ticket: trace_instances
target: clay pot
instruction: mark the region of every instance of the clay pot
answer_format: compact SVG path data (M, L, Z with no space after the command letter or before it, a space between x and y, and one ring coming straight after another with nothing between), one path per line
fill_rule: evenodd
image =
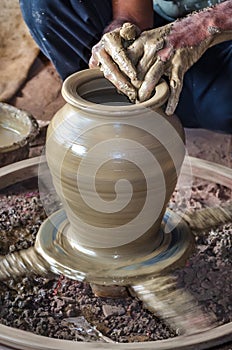
M53 118L48 129L46 145L46 155L55 188L62 202L70 224L64 234L71 247L82 253L108 261L122 260L142 256L158 248L164 237L159 228L168 202L175 188L179 172L185 155L184 138L184 133L180 123L176 116L167 117L163 112L162 107L166 101L169 94L168 88L164 80L157 86L155 95L148 101L138 104L131 104L126 97L118 93L113 85L103 77L99 69L80 71L67 78L63 85L62 94L67 103L57 113Z
M28 113L24 111L18 109L8 104L4 103L0 103L0 166L8 165L8 164L22 160L27 158L29 154L29 144L34 140L37 135L39 131L39 127L37 122L35 118Z

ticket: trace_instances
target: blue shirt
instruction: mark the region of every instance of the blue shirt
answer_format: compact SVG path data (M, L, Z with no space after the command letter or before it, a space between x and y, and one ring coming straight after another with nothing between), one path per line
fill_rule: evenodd
M207 7L209 7L222 2L226 0L153 0L153 7L156 12L161 16L167 20L172 21L180 17L182 17L194 11L197 11Z

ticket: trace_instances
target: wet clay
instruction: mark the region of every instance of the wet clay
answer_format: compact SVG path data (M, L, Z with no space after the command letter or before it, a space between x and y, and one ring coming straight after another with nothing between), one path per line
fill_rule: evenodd
M8 146L12 144L13 143L17 142L21 139L21 135L15 130L5 127L0 125L0 147Z
M119 95L111 84L104 78L99 70L87 70L70 77L64 84L63 93L67 103L55 116L49 125L46 147L46 156L56 190L62 202L67 215L70 226L65 234L67 240L74 250L83 252L98 259L108 259L111 264L121 260L138 257L151 252L162 243L163 236L159 231L166 206L175 188L179 171L185 154L183 130L176 117L169 120L159 108L160 102L165 100L167 91L160 86L161 91L147 104L134 105L123 102L123 96ZM162 144L164 137L157 132L160 123L164 123L162 127L170 133L167 146ZM154 123L154 131L150 130L149 124ZM113 106L117 102L123 106ZM148 203L150 195L153 199ZM168 153L173 151L173 157Z
M152 311L156 310L167 322L180 328L182 333L189 333L190 319L196 319L192 332L203 330L211 323L198 307L193 313L193 300L183 291L175 290L176 284L167 272L171 265L176 265L190 253L193 243L187 225L177 233L178 246L173 257L171 253L171 236L165 235L161 229L161 225L167 205L176 186L179 172L185 155L183 131L175 116L169 120L155 102L156 96L150 106L146 104L117 106L117 110L104 100L106 95L110 99L111 90L105 91L108 84L99 72L90 70L72 76L64 83L63 90L67 103L55 116L49 126L46 145L46 155L55 188L60 198L67 216L67 222L61 233L57 235L57 243L64 248L67 254L66 259L72 260L71 255L87 256L98 269L106 272L103 278L105 285L108 276L113 276L112 284L130 284L131 289L145 304ZM93 267L88 268L83 260L82 268L86 271L86 279L101 284L94 275ZM105 94L97 95L94 100L89 93L100 92L104 86ZM117 101L118 93L114 90L113 104ZM86 100L86 96L90 96L93 103ZM131 268L134 278L129 279ZM184 240L179 240L184 231ZM170 311L164 306L168 302ZM161 264L155 264L160 258ZM143 267L142 258L145 262ZM165 277L159 276L164 273Z

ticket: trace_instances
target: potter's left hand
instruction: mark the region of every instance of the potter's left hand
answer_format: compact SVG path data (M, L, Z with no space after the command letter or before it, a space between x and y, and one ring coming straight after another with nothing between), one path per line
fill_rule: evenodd
M92 55L89 62L89 67L92 68L100 67L104 74L104 76L114 84L118 90L128 96L131 101L135 101L137 97L137 92L136 88L138 85L136 69L134 66L132 61L127 57L126 46L130 43L140 34L140 30L134 24L125 23L122 28L117 28L104 34L102 38L92 49Z

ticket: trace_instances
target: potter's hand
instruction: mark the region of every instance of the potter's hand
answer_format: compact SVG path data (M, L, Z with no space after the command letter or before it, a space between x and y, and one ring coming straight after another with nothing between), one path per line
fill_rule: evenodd
M152 30L142 32L140 36L136 39L138 32L134 25L127 23L123 25L121 29L117 29L104 35L99 43L92 49L92 57L90 61L90 68L100 66L106 78L110 80L119 90L128 96L130 100L141 102L147 100L152 94L161 77L166 74L169 78L170 88L170 95L166 111L167 114L173 114L177 104L182 87L184 74L191 65L196 62L207 48L209 40L205 40L194 45L193 38L194 34L188 31L185 26L181 25L182 21L178 21L171 24Z
M138 78L142 83L138 91L138 100L143 101L149 98L162 75L167 75L169 80L170 90L170 95L166 109L166 113L170 115L174 112L177 105L182 88L184 75L189 68L199 59L208 48L220 42L232 39L232 0L227 1L199 12L196 12L180 20L174 22L165 26L142 33L128 49L128 54L131 60L136 67L138 74Z
M210 34L202 38L201 33L198 32L198 25L192 25L192 29L187 29L188 25L182 21L178 21L159 28L144 32L140 36L128 49L128 56L136 67L139 80L141 84L138 90L138 102L146 101L152 94L161 77L165 75L169 78L170 94L165 112L169 115L173 114L176 108L182 88L184 75L189 68L198 60L210 45L212 41ZM191 21L189 16L186 22Z
M226 0L218 5L190 15L160 28L142 32L140 36L134 40L135 35L131 37L127 37L122 32L123 27L103 36L102 40L94 48L90 66L95 66L100 65L105 75L119 90L127 95L132 101L136 98L139 101L143 101L149 98L162 75L167 75L169 80L170 88L170 95L165 113L172 115L177 105L182 88L184 75L189 68L198 60L209 47L221 42L232 39L232 0ZM126 26L123 31L126 32ZM131 45L131 38L133 42Z
M132 61L127 57L126 46L130 44L140 34L140 30L133 24L126 23L121 27L104 34L102 38L92 49L92 55L89 63L89 67L92 68L100 67L104 74L104 76L114 84L118 90L128 96L131 101L135 101L137 98L137 92L136 87L139 87L137 79L137 73Z

